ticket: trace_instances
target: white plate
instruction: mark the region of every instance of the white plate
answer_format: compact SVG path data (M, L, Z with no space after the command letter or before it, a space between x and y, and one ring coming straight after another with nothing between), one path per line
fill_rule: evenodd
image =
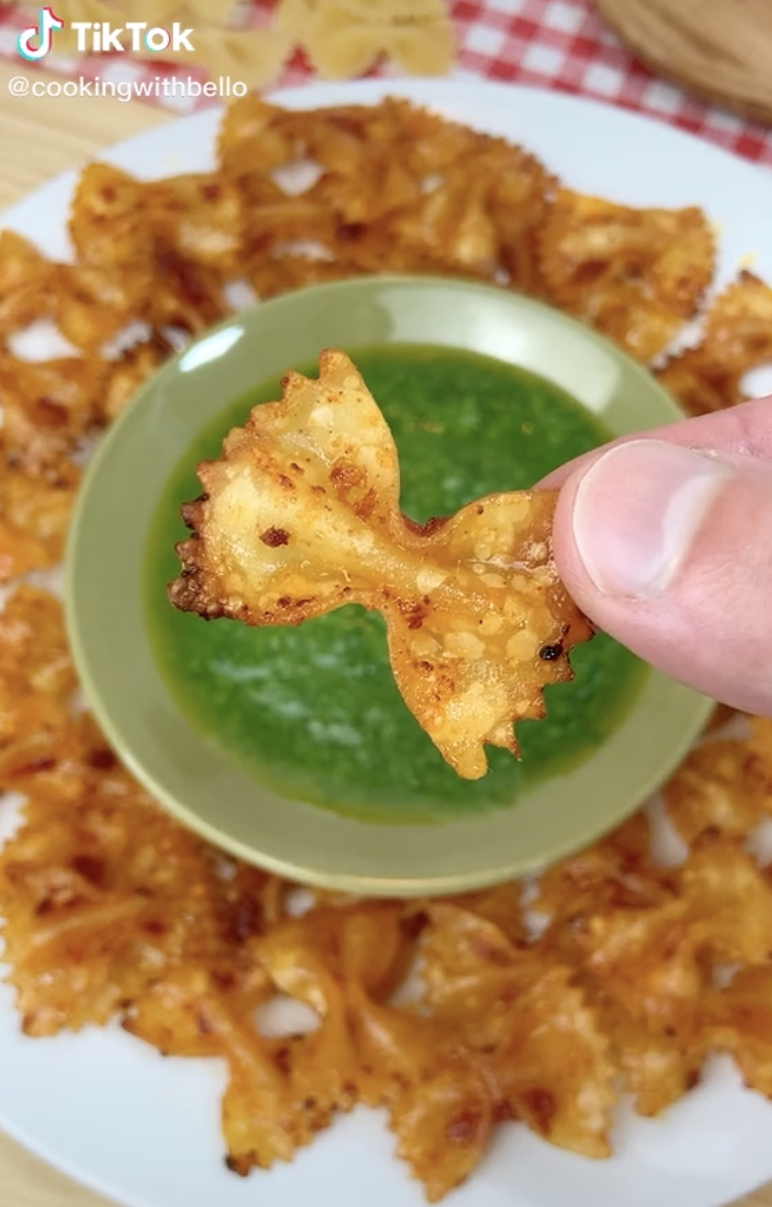
M282 1207L308 1203L334 1207L422 1207L422 1193L392 1156L393 1142L379 1115L365 1111L341 1120L290 1165L242 1181L225 1171L219 1129L219 1100L225 1073L217 1062L166 1060L115 1028L41 1041L22 1038L8 987L0 988L0 1126L57 1167L127 1207ZM376 101L386 93L405 95L478 128L526 144L573 187L636 205L701 205L718 226L721 245L719 281L723 285L742 264L772 279L772 175L696 139L626 112L555 94L487 83L374 81L355 84L305 87L278 98L291 107ZM658 1120L642 1120L622 1112L615 1134L615 1158L598 1164L554 1149L517 1124L500 1127L490 1158L450 1200L454 1207L696 1207L719 1207L772 1178L772 1105L743 1088L731 1064L718 1061L698 1088ZM213 167L213 140L219 114L210 111L155 129L104 154L107 161L145 178ZM65 175L33 194L5 215L5 223L31 238L50 256L67 256L65 218L75 174Z

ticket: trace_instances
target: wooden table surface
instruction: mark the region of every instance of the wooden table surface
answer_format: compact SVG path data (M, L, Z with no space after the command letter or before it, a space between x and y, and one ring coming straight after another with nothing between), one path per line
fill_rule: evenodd
M0 213L49 178L96 155L105 147L172 119L168 113L140 103L100 97L52 99L47 97L17 97L9 95L8 84L12 77L21 74L15 65L0 63L0 203ZM104 1199L83 1189L28 1154L0 1132L0 1207L111 1207ZM772 1190L772 1186L741 1201L736 1207L772 1207ZM36 79L47 78L35 72Z

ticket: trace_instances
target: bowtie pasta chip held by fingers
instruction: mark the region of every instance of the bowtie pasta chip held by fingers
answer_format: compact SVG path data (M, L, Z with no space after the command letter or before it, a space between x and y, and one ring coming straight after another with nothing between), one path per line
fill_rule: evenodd
M182 510L193 537L176 546L183 572L168 588L173 605L209 619L230 618L253 626L294 625L352 602L382 613L386 622L391 666L403 699L447 761L462 778L475 779L486 774L485 742L519 753L512 723L545 715L542 687L573 678L567 655L572 646L591 637L591 629L560 583L552 556L551 527L556 495L545 491L494 494L463 507L455 516L418 525L399 512L399 458L389 428L356 368L341 351L321 353L318 381L290 372L283 381L283 400L255 407L244 427L227 435L219 460L200 464L197 471L205 493Z

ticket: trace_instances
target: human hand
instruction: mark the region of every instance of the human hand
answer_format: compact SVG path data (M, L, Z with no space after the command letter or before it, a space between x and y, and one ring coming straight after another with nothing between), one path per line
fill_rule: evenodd
M595 625L674 678L723 703L752 713L772 715L772 397L614 442L561 468L539 485L561 488L554 521L554 547L558 570L570 594Z

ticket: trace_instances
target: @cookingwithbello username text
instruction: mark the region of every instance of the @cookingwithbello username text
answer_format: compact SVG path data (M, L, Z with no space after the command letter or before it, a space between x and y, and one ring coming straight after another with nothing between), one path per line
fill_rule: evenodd
M148 80L124 81L112 81L99 78L87 79L82 77L68 80L34 80L24 76L16 76L8 82L8 92L15 96L52 97L113 97L125 102L135 99L155 98L159 99L184 98L239 98L245 96L249 90L246 83L225 77L203 83L191 78L164 78L158 77Z

